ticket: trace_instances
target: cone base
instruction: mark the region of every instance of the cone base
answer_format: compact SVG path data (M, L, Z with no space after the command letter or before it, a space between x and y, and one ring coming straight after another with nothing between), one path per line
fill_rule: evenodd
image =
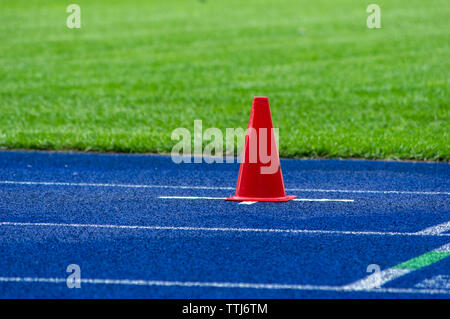
M245 201L264 202L286 202L291 200L297 197L296 195L286 195L288 196L280 197L274 197L264 198L252 197L234 196L224 199L227 201Z

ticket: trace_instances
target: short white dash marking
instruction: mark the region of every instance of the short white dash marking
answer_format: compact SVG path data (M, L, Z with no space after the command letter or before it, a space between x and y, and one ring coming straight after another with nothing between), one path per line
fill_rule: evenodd
M216 197L194 196L158 196L158 198L163 199L184 199L191 200L200 199L219 200L223 200L226 198L224 197ZM324 198L320 199L304 198L297 198L292 200L296 201L315 202L354 202L354 200L350 199L328 199ZM250 205L256 203L256 201L243 201L238 204L243 204Z
M318 199L308 198L296 198L292 200L294 201L298 201L313 202L354 202L354 200L352 199L330 199L322 198Z
M218 200L223 200L226 198L222 197L205 197L199 196L201 197L195 196L160 196L157 198L164 199L188 199L192 200L199 199Z

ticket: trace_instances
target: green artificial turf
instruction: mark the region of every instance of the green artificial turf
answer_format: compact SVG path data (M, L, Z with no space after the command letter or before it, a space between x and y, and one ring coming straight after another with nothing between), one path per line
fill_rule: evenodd
M192 131L194 119L203 120L203 128L246 127L253 95L264 95L270 98L274 125L280 129L280 155L286 157L350 157L437 160L449 161L450 102L449 77L450 64L449 25L450 7L447 0L379 0L375 1L327 0L250 0L134 0L122 1L70 0L1 0L0 5L0 148L9 148L168 153L176 142L171 140L171 132L178 127L185 127ZM66 28L66 8L71 2L81 5L82 29ZM381 6L381 29L368 29L366 7L374 2Z

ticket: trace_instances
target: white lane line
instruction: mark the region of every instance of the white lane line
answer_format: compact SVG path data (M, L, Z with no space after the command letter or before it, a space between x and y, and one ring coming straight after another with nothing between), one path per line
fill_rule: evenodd
M366 231L350 231L328 230L316 230L294 229L246 228L205 227L175 226L150 226L128 225L95 224L84 224L48 223L13 222L12 222L0 222L0 226L33 227L60 227L83 228L114 229L139 230L156 230L179 231L197 231L220 232L232 232L277 233L323 235L362 235L385 236L401 236L450 237L450 234L423 234L403 232L388 232Z
M450 243L446 244L434 250L434 251L439 252L441 252L450 253Z
M296 198L292 200L294 201L298 201L315 202L354 202L354 200L352 199L329 199L323 198L319 199L305 198Z
M450 195L450 192L444 192L422 191L408 191L386 190L353 190L331 189L312 189L292 188L287 188L286 191L310 192L314 192L349 193L357 193L380 194L401 194L424 195Z
M376 272L364 278L345 286L346 288L355 289L369 289L378 288L386 283L410 273L429 266L437 262L450 256L450 243L448 243L435 249L413 258L380 272ZM429 258L435 253L444 253L434 260Z
M197 199L201 199L218 200L223 200L226 198L224 197L209 197L199 196L201 197L195 196L158 196L158 198L163 199L190 199L192 200Z
M188 199L190 200L201 199L222 200L226 198L224 197L215 197L195 196L158 196L158 198L163 199ZM324 199L303 198L295 198L297 199L293 199L293 201L297 201L316 202L354 202L354 200L350 199L328 199L322 198ZM243 201L238 204L245 204L250 205L256 203L256 201Z
M194 186L172 185L155 185L133 184L125 184L103 183L84 183L62 182L43 182L21 181L0 181L0 184L13 185L26 185L31 186L35 185L50 186L62 186L85 187L100 187L123 188L154 188L177 189L191 189L214 190L234 190L234 187L223 187L201 186Z
M423 281L415 285L416 288L433 289L446 289L450 291L450 276L448 275L438 275L431 278L423 280Z
M444 223L430 227L418 232L420 234L440 234L446 232L450 230L450 221Z
M168 281L148 280L114 279L80 278L80 284L115 285L140 286L156 286L169 287L173 286L199 288L228 288L251 289L282 290L330 291L339 292L358 292L393 293L422 294L450 294L450 290L440 289L424 289L402 288L388 288L366 289L354 289L343 286L298 285L292 284L266 283L225 282ZM68 282L66 278L21 277L0 277L0 282L7 283L39 283L60 284Z
M378 272L376 272L362 279L350 284L345 286L346 288L355 290L368 289L372 289L381 287L384 284L397 278L407 274L413 271L409 269L402 269L391 268Z
M90 187L107 187L130 188L150 188L183 189L192 189L215 190L234 190L235 187L205 186L170 185L153 185L125 184L103 183L85 183L63 182L44 182L22 181L14 181L2 180L0 184L9 185L33 185L56 186ZM287 188L286 191L311 192L319 192L342 193L357 193L380 194L402 194L425 195L450 195L450 192L446 192L438 191L440 192L426 191L408 191L386 190L354 190L332 189L314 189L292 188Z

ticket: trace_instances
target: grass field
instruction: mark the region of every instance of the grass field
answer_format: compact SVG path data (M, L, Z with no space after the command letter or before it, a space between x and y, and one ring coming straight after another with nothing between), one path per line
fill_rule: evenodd
M203 119L203 127L246 127L253 95L270 96L274 125L280 128L280 155L286 157L351 157L438 160L450 161L449 23L450 7L447 0L352 1L348 0L284 1L239 0L115 1L60 1L2 0L0 4L0 148L52 149L133 152L169 152L176 141L171 141L171 131L179 126L193 130L193 119ZM373 2L380 4L382 29L371 30L366 27L366 6ZM78 2L82 11L82 29L66 28L66 6Z

